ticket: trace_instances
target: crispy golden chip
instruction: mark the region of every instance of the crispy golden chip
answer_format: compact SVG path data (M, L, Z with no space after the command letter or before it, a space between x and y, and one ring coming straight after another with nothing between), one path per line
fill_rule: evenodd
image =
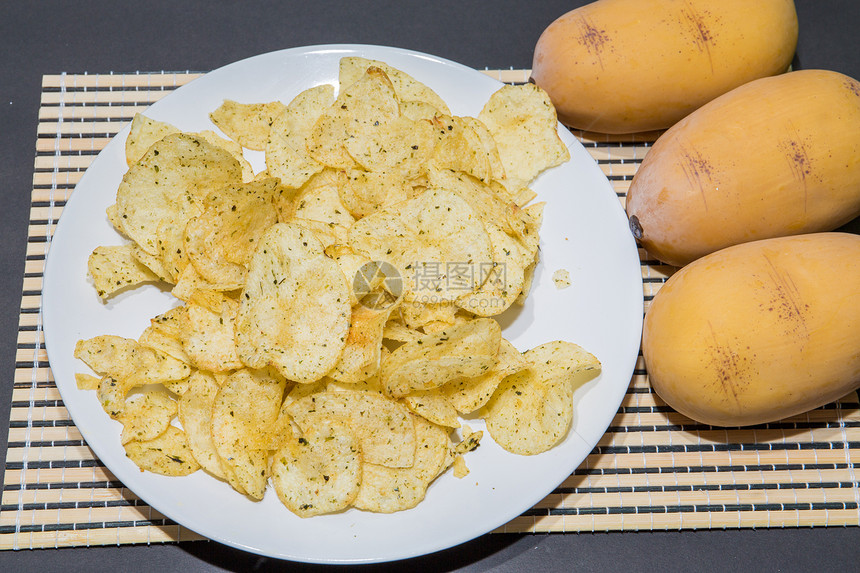
M213 145L222 148L233 156L240 165L242 174L242 181L249 182L255 180L255 175L252 167L249 161L245 158L242 146L236 141L224 138L213 131L209 130L205 130L191 134L200 137Z
M81 373L75 373L76 387L81 390L97 390L101 382L101 378L89 374Z
M346 280L336 262L325 256L322 245L314 235L299 225L278 223L265 233L255 254L250 263L246 287L242 295L235 328L238 355L246 365L257 369L272 363L289 381L312 382L319 379L334 367L345 345L350 319L349 290Z
M416 440L414 426L408 410L403 405L374 392L340 390L315 393L292 402L286 410L304 433L313 427L327 424L330 419L345 420L354 431L360 443L364 461L390 467L409 467L413 464Z
M339 170L325 169L311 177L299 191L296 196L294 215L295 219L307 219L345 227L351 226L355 220L341 200L340 195L340 188L346 183L346 174Z
M320 171L324 166L310 156L307 146L307 140L316 122L323 113L330 108L334 100L334 88L329 84L323 84L301 92L291 101L280 115L276 116L270 130L265 152L267 170L271 175L279 178L285 186L299 188L314 174Z
M444 169L464 172L482 181L489 181L491 173L490 157L481 138L472 126L460 117L438 116L431 121L436 137L436 144L433 151L432 162L437 169Z
M146 328L138 339L139 343L161 353L176 359L187 364L191 364L191 360L183 347L181 335L181 325L186 308L182 305L150 319L150 326Z
M386 308L369 308L359 305L352 309L351 320L345 346L341 355L336 365L327 375L333 379L349 383L356 383L367 379L376 374L380 367L383 329L393 309L392 305Z
M486 153L489 166L489 175L494 180L504 180L506 177L505 169L496 143L492 134L483 122L473 117L466 116L455 118L471 129L477 137L485 153Z
M236 352L234 323L238 310L238 302L225 298L220 314L194 303L189 303L183 321L182 346L192 362L197 368L213 372L221 372L240 369L243 365Z
M381 381L389 395L396 397L404 396L416 391L428 390L462 377L474 377L484 374L496 364L501 338L500 325L493 319L482 318L452 326L442 331L426 335L413 342L405 343L392 352L382 363Z
M347 170L356 164L346 146L351 142L364 142L389 121L399 117L399 105L391 82L387 75L378 68L370 67L358 81L340 91L333 105L319 117L308 139L308 151L313 159L324 165Z
M231 374L219 389L212 407L212 437L216 451L224 464L230 471L225 472L226 479L236 489L255 499L263 499L267 481L268 449L268 428L276 422L287 381L267 370L254 370L244 369Z
M524 186L544 170L568 161L570 157L568 149L558 135L558 122L556 112L547 94L535 84L528 83L521 85L506 85L493 94L478 115L478 119L486 125L495 140L508 181L516 187Z
M204 469L218 478L225 479L226 471L220 457L217 452L212 436L212 412L219 386L212 375L198 371L189 378L189 389L180 399L178 405L178 414L179 420L186 434L187 443L194 458Z
M455 478L461 479L467 476L470 472L466 464L463 456L458 454L454 457L453 464L453 474Z
M150 254L144 250L137 244L132 244L131 252L133 257L140 263L149 269L160 281L168 283L175 284L176 277L167 269L159 256Z
M363 510L384 513L390 513L414 507L423 500L430 484L445 468L450 442L447 430L417 416L413 416L417 444L413 466L406 468L392 468L366 462L363 465L362 481L359 493L354 503L355 507Z
M513 453L524 455L534 455L548 450L561 440L567 433L571 424L573 412L573 393L578 384L599 372L600 364L595 357L573 343L558 341L537 346L523 354L531 366L504 379L487 405L486 425L489 433L500 446Z
M383 332L383 339L399 342L412 342L422 337L424 333L406 326L399 318L393 318L386 323Z
M117 209L124 233L150 255L159 255L158 236L159 225L166 223L183 228L188 219L199 214L202 210L199 204L211 190L220 186L241 181L241 166L228 152L207 142L199 137L176 133L167 136L153 145L141 159L128 170L118 188L116 201Z
M217 290L236 290L243 286L248 263L263 233L277 221L278 216L275 204L278 180L274 178L266 178L247 183L225 186L207 196L202 214L189 220L185 228L185 244L190 261L199 275Z
M433 423L442 426L452 428L456 428L460 427L457 410L452 405L445 396L441 393L439 388L432 388L434 389L413 392L403 397L402 400L412 412Z
M154 439L145 441L132 441L124 445L127 457L133 461L140 469L167 476L181 476L188 475L198 470L200 466L193 457L187 444L184 432L173 426L168 426L166 431Z
M216 290L217 285L210 283L201 277L197 272L194 266L189 264L184 268L171 292L176 298L187 303L194 303L205 307L215 312L220 312L226 296L223 292Z
M277 101L262 103L241 103L231 100L226 100L217 109L210 113L210 119L226 134L245 148L262 151L266 148L270 129L276 118L284 113L285 107L283 103Z
M172 357L160 353L133 340L113 335L101 335L85 340L79 340L76 344L74 356L83 361L97 374L125 381L133 381L133 385L140 385L182 380L192 373L188 365Z
M413 188L405 182L400 173L396 171L370 172L358 169L346 170L346 179L339 189L341 202L355 218L361 218L374 213L384 207L409 199L413 197Z
M310 428L301 435L288 439L282 448L274 454L272 464L272 483L279 498L284 505L298 516L305 517L341 511L350 506L358 494L362 476L361 456L359 443L346 422L331 419L326 426Z
M154 439L166 431L177 411L177 403L166 392L159 390L148 390L127 398L122 414L117 418L123 425L121 436L121 443L126 444L131 441L146 441Z
M136 113L134 116L130 125L130 129L125 146L127 164L131 166L138 162L152 145L159 141L168 135L179 132L179 129L168 123L152 119L140 113Z
M432 123L424 120L415 121L403 115L386 119L373 129L367 130L359 136L348 139L345 145L349 154L355 162L367 171L378 172L391 172L406 180L417 177L434 155L434 151L437 147L437 132Z
M101 246L96 248L88 258L88 270L98 294L101 298L106 299L118 291L127 287L133 287L145 282L156 281L160 278L133 256L133 245L126 244L118 246Z
M449 326L455 324L457 320L456 316L459 309L456 305L450 302L438 303L440 302L431 302L423 303L414 301L407 304L403 304L397 311L404 325L413 330L425 327L429 325L444 325ZM426 329L424 333L430 333Z
M444 114L451 114L448 111L442 112L430 103L418 101L401 101L400 106L400 110L402 115L416 121L423 120L432 121L436 115Z
M450 114L448 107L442 98L427 86L406 73L381 61L358 57L345 57L340 60L339 73L339 82L342 90L350 86L360 79L366 72L368 68L374 67L384 71L390 79L398 98L402 102L423 102L446 114Z
M516 348L506 339L502 338L497 356L498 361L495 366L482 375L471 378L462 378L449 382L441 387L439 391L457 411L463 414L468 414L477 410L488 402L503 379L528 367L528 362Z
M349 245L375 261L387 261L399 270L407 287L404 302L442 302L452 300L479 287L480 268L492 261L492 247L485 228L469 205L454 193L441 189L427 191L415 198L389 206L356 222L349 230Z

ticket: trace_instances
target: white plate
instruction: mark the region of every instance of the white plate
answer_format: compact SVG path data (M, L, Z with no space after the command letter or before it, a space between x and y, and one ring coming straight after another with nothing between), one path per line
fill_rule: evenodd
M137 338L154 315L176 304L168 293L153 286L135 289L102 304L86 274L87 257L95 246L123 242L106 220L105 208L112 204L126 165L123 156L127 127L99 154L78 185L64 210L50 247L42 289L45 342L56 383L77 427L100 460L131 490L168 518L213 540L267 556L307 562L344 563L389 561L425 554L460 544L497 528L533 506L563 481L588 455L608 427L626 391L638 353L643 313L641 276L637 250L616 194L586 150L562 127L559 132L571 151L571 162L542 174L533 187L548 205L541 233L541 260L527 305L502 317L504 333L521 351L555 338L576 342L595 354L603 363L602 375L576 391L574 426L564 441L547 453L526 458L504 452L486 435L479 448L466 457L471 474L460 480L447 473L431 486L423 503L411 510L389 515L353 511L301 520L284 508L270 490L263 501L255 504L202 471L183 478L169 478L142 472L126 458L119 440L120 425L105 415L92 392L77 390L73 373L87 368L72 357L76 340L108 333ZM384 60L437 90L456 115L476 115L500 83L473 69L429 55L383 47L356 45L334 45L292 49L265 54L225 66L185 85L151 107L146 114L190 131L213 128L206 115L226 98L247 102L290 100L303 89L323 83L336 84L339 58L350 54ZM558 291L550 276L557 269L568 269L573 285ZM262 157L250 155L259 170Z

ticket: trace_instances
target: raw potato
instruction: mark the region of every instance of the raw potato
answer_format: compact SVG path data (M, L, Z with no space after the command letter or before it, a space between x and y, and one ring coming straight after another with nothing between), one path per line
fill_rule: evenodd
M647 153L633 180L626 199L633 232L650 255L678 267L706 254L734 244L773 237L834 230L860 214L860 130L844 127L860 125L860 82L835 71L805 70L750 82L702 107L664 133Z
M798 34L798 23L793 0L719 0L599 0L565 14L549 25L536 43L531 78L550 95L562 122L578 129L608 133L629 133L667 128L703 104L747 82L786 71L794 55Z
M643 334L643 352L651 383L660 397L679 412L702 423L723 426L735 426L765 423L808 411L842 397L860 384L860 236L844 233L825 233L763 240L730 247L697 260L674 274L656 295L646 315Z

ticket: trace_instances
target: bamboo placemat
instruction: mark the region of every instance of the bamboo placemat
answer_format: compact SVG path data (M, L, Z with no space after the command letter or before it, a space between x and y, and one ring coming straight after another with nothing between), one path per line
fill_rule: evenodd
M860 401L856 393L818 410L780 422L747 429L721 429L697 424L668 408L651 390L641 356L624 400L606 434L584 463L547 498L496 532L552 532L828 526L860 525L860 485L855 465L860 463ZM185 541L202 538L159 514L129 491L95 457L72 422L55 385L44 348L40 315L42 272L52 232L65 203L82 174L103 146L139 111L200 74L155 72L124 74L62 74L43 77L28 237L7 453L0 506L0 549L7 549ZM611 137L575 132L609 179L623 205L630 181L654 137ZM646 307L672 270L640 252ZM527 81L528 70L487 70L489 75L511 83Z

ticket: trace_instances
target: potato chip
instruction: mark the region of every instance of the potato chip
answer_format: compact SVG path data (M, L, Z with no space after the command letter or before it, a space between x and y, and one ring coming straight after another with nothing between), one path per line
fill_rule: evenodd
M125 147L127 165L132 166L140 160L151 146L168 135L179 132L179 129L168 123L152 119L140 113L136 113L133 118L130 125L130 130L126 140Z
M571 424L573 413L573 393L578 384L599 372L600 364L595 357L573 343L557 341L541 345L523 354L531 366L504 379L487 405L486 425L490 434L499 445L510 452L523 455L534 455L548 450L566 435Z
M362 476L361 456L359 443L346 423L342 421L332 420L326 426L310 428L301 435L288 439L282 448L274 454L272 464L272 483L279 498L284 505L298 516L305 517L341 511L350 506L358 494Z
M374 213L384 207L412 198L414 194L412 186L407 183L398 171L369 172L358 169L351 169L346 171L346 178L343 184L339 188L341 202L355 218L361 218Z
M85 363L98 374L124 381L131 381L136 385L160 383L185 379L191 374L191 369L187 364L142 345L135 340L112 335L101 335L85 340L79 340L76 344L74 355Z
M445 396L441 393L439 388L432 388L434 389L414 392L408 394L401 399L412 412L433 423L442 426L452 428L456 428L460 427L457 410L452 405Z
M422 337L425 334L415 329L410 328L404 324L398 319L392 319L387 322L383 331L383 339L399 342L412 342Z
M496 320L483 318L456 325L442 331L426 335L413 342L405 343L392 352L382 363L381 381L387 392L394 397L402 397L415 391L430 390L460 377L476 377L488 371L496 364L501 338L501 330Z
M266 231L251 261L235 327L237 351L242 361L251 368L260 368L272 363L287 379L298 382L312 382L319 379L334 367L345 345L350 319L349 290L346 280L336 262L325 256L322 244L309 231L296 224L278 223Z
M453 465L453 476L456 478L461 479L467 476L470 472L465 462L465 458L461 455L457 454L454 458Z
M324 167L310 156L307 146L307 140L317 120L334 102L334 88L329 84L323 84L306 90L297 95L275 119L271 126L265 150L265 160L268 173L279 178L284 185L299 188L313 175Z
M228 152L207 142L201 138L179 133L167 136L153 145L142 158L126 172L117 191L116 204L124 233L151 255L159 255L157 231L164 222L183 227L188 219L199 214L202 210L199 204L212 189L231 183L241 182L241 166Z
M477 410L487 403L503 379L528 367L528 362L516 348L507 339L501 338L496 365L485 373L479 376L471 378L461 378L447 383L439 388L440 393L445 397L455 410L463 414L469 414Z
M414 121L424 120L427 121L432 121L434 117L443 113L430 103L417 101L401 101L400 106L401 115L405 116ZM444 112L445 115L451 112Z
M148 268L159 280L166 283L175 284L176 278L165 266L160 257L149 253L144 250L137 244L132 244L131 251L132 256L141 264Z
M189 378L189 389L180 399L178 405L178 414L179 420L185 432L188 446L194 458L204 469L218 478L225 479L226 470L216 449L212 436L212 412L219 386L212 375L198 371Z
M101 246L96 248L88 258L88 270L98 294L104 300L124 288L137 286L145 282L156 281L160 278L148 268L139 262L133 255L133 246L127 244L118 246Z
M212 438L218 455L229 470L224 474L231 485L237 484L236 489L255 499L262 499L266 489L268 458L267 429L276 422L287 381L267 370L256 370L242 369L230 375L218 391L212 406Z
M544 170L568 161L570 157L569 152L558 134L558 122L556 112L547 94L535 84L528 83L520 85L506 85L493 94L478 115L478 120L485 124L496 142L508 184L518 188L524 186Z
M413 466L406 468L392 468L366 462L363 465L361 488L353 504L359 509L382 513L390 513L404 510L414 507L423 500L430 484L445 468L450 442L447 430L417 416L413 416L417 444Z
M405 180L413 179L421 173L427 162L431 160L438 145L437 132L431 122L420 120L416 121L401 115L382 121L372 129L367 129L361 136L349 138L344 145L354 161L367 171L393 173Z
M221 312L217 313L195 303L189 303L183 320L182 346L192 362L197 368L213 372L221 372L239 369L244 367L236 351L234 322L238 311L238 302L226 298L222 304Z
M179 306L151 319L150 326L146 328L138 339L139 343L161 353L188 364L192 362L190 358L183 348L181 333L183 316L186 311L185 306Z
M327 375L332 378L344 382L353 383L360 382L376 374L380 366L382 337L383 329L394 307L380 308L370 308L359 305L352 309L350 325L343 351L336 365Z
M101 378L89 374L81 373L75 373L76 387L81 390L97 390L101 382Z
M214 285L201 277L197 272L194 266L189 264L184 268L171 292L176 298L187 303L194 303L205 307L215 312L220 312L222 307L223 302L227 296L223 293L215 288L220 285Z
M361 143L370 138L388 121L399 117L399 105L391 81L385 73L378 68L370 67L358 81L340 91L333 105L319 117L308 139L308 151L313 159L326 166L343 169L354 167L355 162L347 147L350 141Z
M248 263L263 233L277 221L278 216L274 201L279 180L272 178L266 178L247 183L225 186L207 196L202 214L190 219L186 225L184 238L189 259L200 276L212 285L214 290L236 290L243 286Z
M140 469L167 476L181 476L188 475L198 470L200 466L193 457L188 447L183 431L173 426L168 426L166 431L154 439L145 441L132 441L124 445L127 457L133 461Z
M358 57L345 57L340 60L339 71L339 83L342 90L350 86L360 79L366 72L368 68L374 67L384 71L389 78L400 102L423 102L428 104L443 113L450 114L448 107L442 98L427 86L406 73L381 61Z
M477 288L481 266L492 261L492 247L485 228L469 205L454 193L441 189L426 191L417 197L385 208L356 222L349 230L349 245L374 260L388 262L399 270L407 286L404 301L441 302L452 300Z
M308 230L320 241L325 248L335 245L345 245L347 241L348 228L344 226L315 220L294 218L290 222Z
M123 425L121 436L121 443L126 444L131 441L146 441L154 439L166 431L177 411L177 403L166 392L158 390L148 390L127 398L122 414L117 418Z
M472 126L461 118L448 116L436 116L432 122L436 139L436 143L432 157L432 163L437 168L464 172L482 181L489 181L491 173L490 159L483 142L478 134Z
M413 422L407 409L403 405L374 392L341 390L315 393L297 400L288 406L287 411L303 432L307 432L310 428L328 424L331 419L346 421L359 440L364 461L390 467L409 467L413 464L416 440Z
M215 146L222 148L233 156L240 165L242 174L242 180L246 182L254 181L255 177L252 165L244 156L244 152L242 146L236 141L224 138L213 131L208 130L193 133L193 135L198 136Z
M351 226L355 220L340 198L340 188L346 183L346 176L344 172L330 169L325 169L311 177L298 192L294 200L295 206L293 216L297 219L308 219L325 223L347 227Z
M492 134L483 122L473 117L466 116L455 118L473 131L487 156L490 178L494 180L502 180L506 179L505 169L496 143Z
M269 131L276 118L284 113L285 107L283 103L277 101L262 103L241 103L231 100L226 100L217 109L210 113L209 117L222 131L245 148L261 151L265 150L269 135Z

